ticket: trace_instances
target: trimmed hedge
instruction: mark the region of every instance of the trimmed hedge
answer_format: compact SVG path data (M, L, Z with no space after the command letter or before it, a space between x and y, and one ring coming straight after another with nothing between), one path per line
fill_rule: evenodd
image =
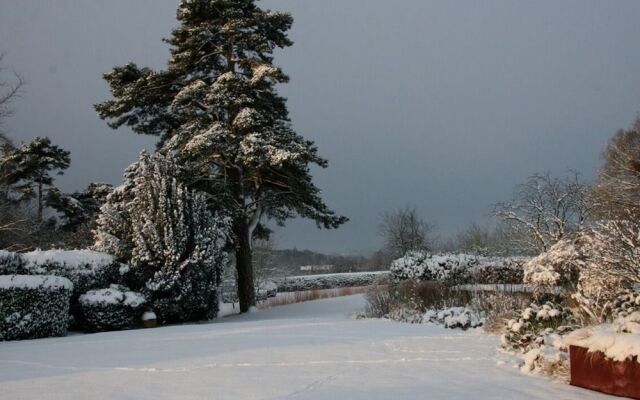
M364 272L344 273L298 276L272 279L277 286L277 292L294 292L318 289L330 289L348 287L355 287L375 285L381 279L388 275L388 271L378 271L374 272Z
M142 312L142 306L146 303L146 299L139 293L130 291L127 287L112 284L109 288L89 291L79 297L79 302L82 328L89 332L95 332L128 329L134 328L139 323Z
M127 267L116 261L115 257L107 254L88 250L48 250L46 251L37 251L21 254L25 264L25 269L32 274L47 274L61 276L70 280L74 285L74 289L72 302L75 303L81 294L93 289L98 289L106 287L113 282L118 281L122 271Z
M46 275L39 276L19 275L1 275L0 280L0 340L15 340L30 339L54 336L62 336L66 334L69 322L69 302L74 285L67 279L62 277Z
M42 251L38 250L26 253L16 253L4 251L0 251L0 275L18 274L25 275L54 275L69 279L73 284L73 291L71 295L71 301L70 312L74 319L72 324L76 326L76 320L80 317L79 313L78 298L84 293L90 290L108 287L111 283L120 281L122 275L128 266L118 263L113 256L106 254L89 250L52 250Z
M409 252L403 257L393 261L390 269L392 278L397 281L407 280L422 281L435 281L452 286L466 284L519 284L523 282L525 258L482 257L473 255L461 254L447 254L433 255L422 252Z

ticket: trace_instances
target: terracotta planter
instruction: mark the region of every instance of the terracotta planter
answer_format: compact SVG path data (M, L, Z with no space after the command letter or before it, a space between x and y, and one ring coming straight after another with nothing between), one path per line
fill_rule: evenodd
M637 357L620 362L609 359L601 352L590 352L585 348L577 346L570 346L570 365L571 385L577 386L609 394L628 397L636 399L640 399L640 366Z
M142 324L144 328L155 328L157 325L157 320L155 319L148 319L142 321Z

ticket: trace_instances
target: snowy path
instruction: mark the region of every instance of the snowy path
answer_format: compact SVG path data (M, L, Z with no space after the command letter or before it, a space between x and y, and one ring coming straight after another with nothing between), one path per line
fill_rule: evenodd
M464 333L426 325L413 325L377 320L354 320L350 315L365 305L360 295L284 306L249 315L229 317L213 323L169 327L157 329L82 335L32 341L0 343L0 399L154 399L341 399L606 399L610 397L537 378L524 376L508 366L498 366L496 352L497 338L477 332Z

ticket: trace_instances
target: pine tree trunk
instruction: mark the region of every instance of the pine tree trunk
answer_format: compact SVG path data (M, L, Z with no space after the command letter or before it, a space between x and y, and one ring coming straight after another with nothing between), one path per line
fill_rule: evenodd
M42 178L41 176L38 182L38 207L37 214L38 222L42 224L43 216L43 205L42 182Z
M251 306L256 305L255 295L255 291L253 279L252 254L250 235L250 228L248 223L245 218L239 218L234 224L234 232L237 240L236 245L236 259L237 281L238 296L240 305L240 312L247 312Z

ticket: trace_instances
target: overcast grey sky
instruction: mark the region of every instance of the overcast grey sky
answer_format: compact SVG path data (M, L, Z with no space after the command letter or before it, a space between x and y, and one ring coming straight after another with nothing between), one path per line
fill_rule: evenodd
M572 167L592 179L600 163L600 152L609 137L619 128L628 127L640 109L640 23L640 1L560 0L465 0L262 0L261 6L293 13L295 21L291 34L295 46L277 54L277 62L291 77L291 83L280 89L288 99L293 123L299 133L316 141L322 154L330 160L330 168L314 172L329 204L352 220L338 231L319 231L312 222L292 222L277 234L277 246L340 252L367 252L381 245L376 230L380 213L410 202L447 234L486 218L488 204L508 198L514 185L536 170L560 174ZM92 180L118 184L122 171L143 147L153 149L155 138L136 136L126 129L112 131L96 115L91 105L109 96L100 74L112 67L130 61L157 68L165 66L168 47L161 41L175 24L176 0L0 0L0 50L6 53L6 63L22 73L28 82L15 114L6 127L19 142L43 134L72 152L72 166L59 181L64 190L80 189Z

